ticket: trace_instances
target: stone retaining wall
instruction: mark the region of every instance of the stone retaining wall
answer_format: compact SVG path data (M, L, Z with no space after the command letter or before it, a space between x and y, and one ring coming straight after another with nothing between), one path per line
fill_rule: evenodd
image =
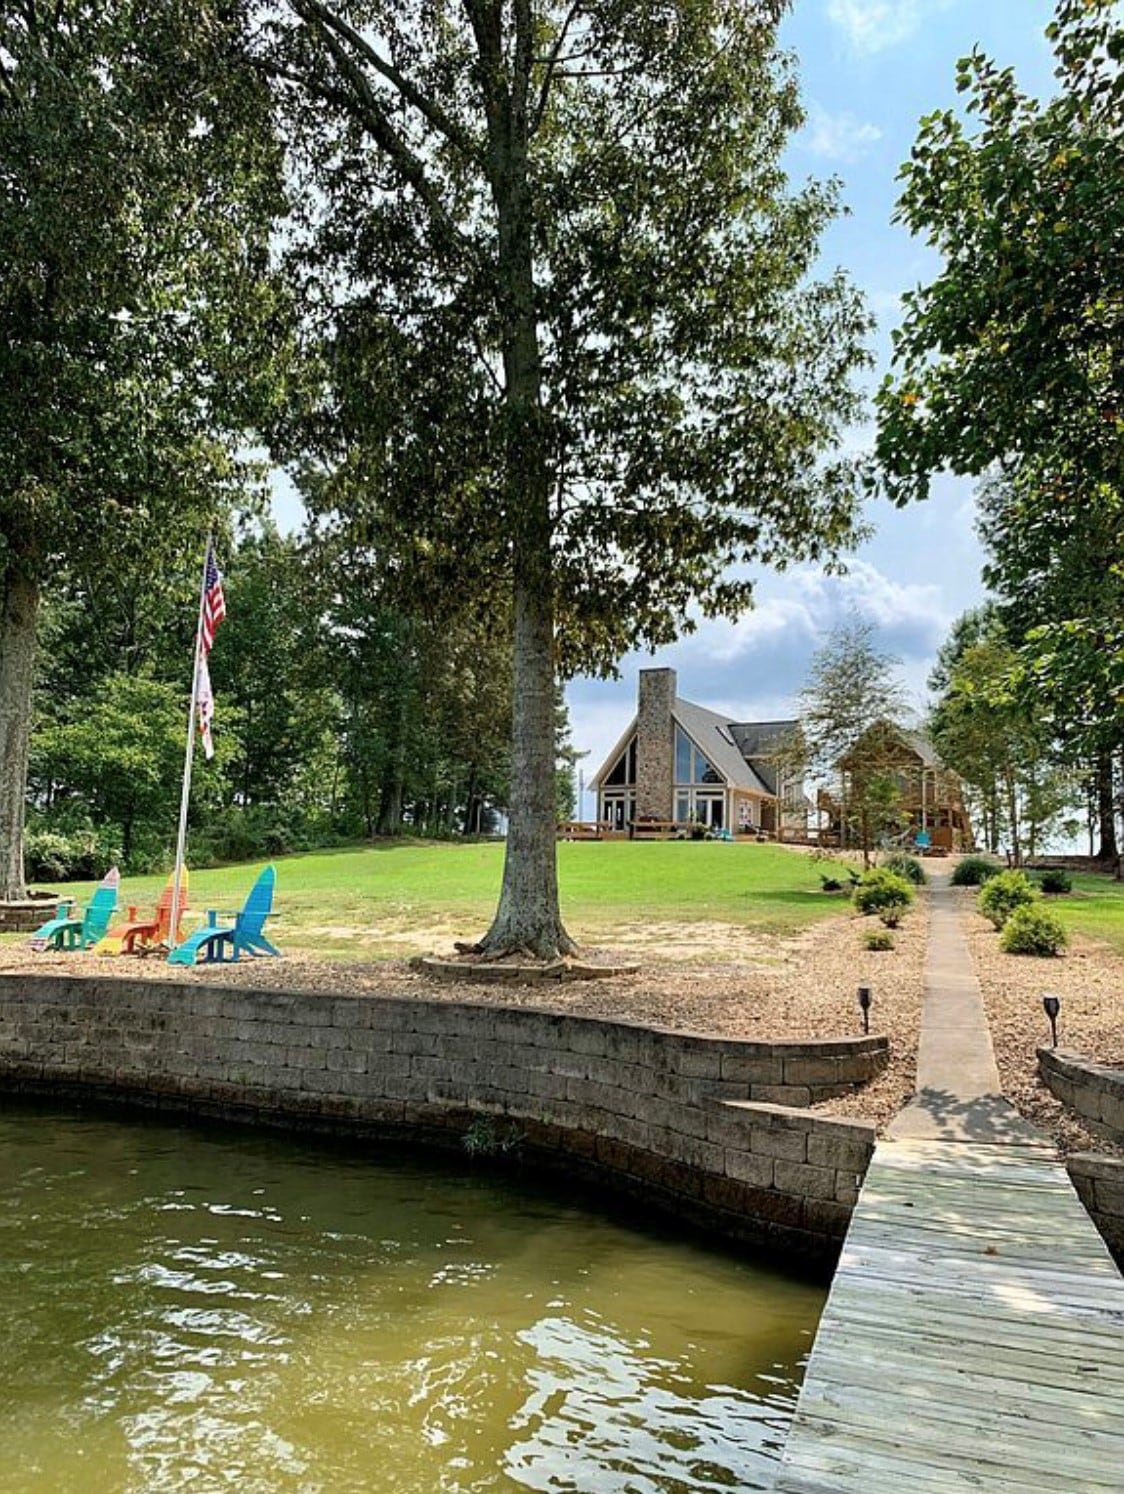
M1038 1052L1039 1073L1044 1083L1056 1097L1104 1133L1113 1142L1124 1143L1124 1069L1100 1064L1069 1051L1040 1048Z
M48 896L39 896L22 900L0 901L0 934L33 932L54 915L60 900L58 896L52 894Z
M0 1082L11 1088L88 1093L274 1124L349 1131L375 1137L405 1134L435 1143L458 1147L470 1125L485 1144L518 1141L545 1162L631 1192L686 1219L770 1249L821 1261L834 1259L873 1148L875 1127L790 1108L848 1091L884 1069L889 1055L886 1037L767 1043L676 1033L523 1008L218 987L203 983L56 976L0 975Z
M1077 1153L1067 1158L1067 1170L1077 1192L1119 1266L1124 1270L1124 1159L1090 1153Z

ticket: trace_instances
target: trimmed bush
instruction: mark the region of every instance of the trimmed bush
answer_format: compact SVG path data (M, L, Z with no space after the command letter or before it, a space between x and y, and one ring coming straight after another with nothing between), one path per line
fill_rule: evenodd
M1050 869L1042 872L1038 880L1038 885L1044 894L1054 896L1072 893L1072 878L1064 869Z
M925 871L921 863L917 858L901 853L897 853L887 858L882 864L882 869L889 871L903 877L915 886L926 886L927 879Z
M872 930L865 935L865 948L869 951L879 952L893 950L895 946L894 934L887 928L880 930Z
M914 891L910 882L900 875L882 868L874 868L863 875L855 889L853 896L853 905L863 915L877 915L888 928L897 927L904 911L914 901Z
M1017 908L1034 903L1041 896L1023 871L1017 870L1007 870L996 874L988 879L980 890L977 903L980 912L991 921L996 929L1002 929L1009 918Z
M951 878L951 886L981 886L992 877L998 874L1001 869L996 863L982 856L969 856L961 860L954 869Z
M1014 909L1008 918L1000 936L1000 948L1007 953L1044 957L1057 956L1068 944L1068 934L1054 913L1039 905L1025 904Z

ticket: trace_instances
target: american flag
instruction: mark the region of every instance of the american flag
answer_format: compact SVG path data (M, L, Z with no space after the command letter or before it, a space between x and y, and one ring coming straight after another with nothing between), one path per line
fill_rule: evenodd
M226 613L221 574L218 568L214 553L213 542L209 542L206 560L201 629L201 635L204 658L210 652L218 626L225 619Z
M210 682L207 659L219 624L225 619L226 613L221 574L215 558L213 542L209 542L206 560L198 646L199 652L198 684L196 698L199 720L199 728L205 756L209 761L214 754L211 730L214 712L214 700Z

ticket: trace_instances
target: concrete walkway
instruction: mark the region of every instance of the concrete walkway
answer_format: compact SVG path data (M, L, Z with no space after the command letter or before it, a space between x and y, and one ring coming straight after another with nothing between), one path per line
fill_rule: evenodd
M1103 1494L1124 1489L1124 1284L1047 1138L1023 1121L1002 1096L982 1000L951 892L943 877L931 892L932 922L918 1067L918 1092L875 1149L819 1329L777 1480L775 1494Z
M929 895L930 929L919 1047L915 1098L888 1127L886 1137L897 1140L915 1139L1052 1146L1048 1138L1024 1121L1003 1096L983 1000L967 941L961 929L954 890L949 886L947 873L935 878Z

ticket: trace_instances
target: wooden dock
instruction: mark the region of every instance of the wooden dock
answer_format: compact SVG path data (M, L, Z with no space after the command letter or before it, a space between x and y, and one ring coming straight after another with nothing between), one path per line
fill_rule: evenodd
M1124 1282L1060 1165L1047 1148L928 1140L880 1142L864 1185L813 1350L775 1489L777 1494L981 1494L1120 1494L1124 1487Z
M915 1095L874 1151L813 1349L774 1491L780 1494L1124 1494L1124 1282L1046 1137L1020 1117L1002 1094L982 997L947 876L930 890L931 922Z

